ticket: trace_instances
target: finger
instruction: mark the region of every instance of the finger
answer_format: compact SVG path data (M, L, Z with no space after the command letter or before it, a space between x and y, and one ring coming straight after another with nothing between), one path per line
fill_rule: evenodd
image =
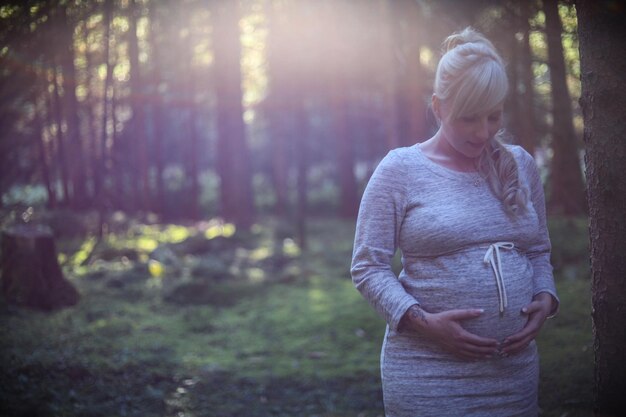
M502 353L506 355L513 355L518 353L522 351L528 347L530 343L533 339L532 337L528 337L521 340L502 349Z
M496 347L480 347L473 345L465 345L462 350L463 354L468 357L475 359L486 359L491 358L497 355L498 351Z
M455 310L449 310L444 313L446 317L452 320L459 321L477 318L484 313L484 309L457 309Z
M525 315L529 315L533 313L541 310L541 303L537 302L538 301L533 301L521 309L521 313Z
M503 343L501 351L507 354L513 354L518 352L524 349L537 335L538 331L524 331L515 335L507 340Z
M462 346L464 352L467 352L468 354L475 355L479 357L483 357L493 355L497 352L497 346L479 346L472 344L466 344Z
M461 334L462 341L470 345L481 347L495 347L498 345L498 341L495 339L482 337L470 332L463 330Z

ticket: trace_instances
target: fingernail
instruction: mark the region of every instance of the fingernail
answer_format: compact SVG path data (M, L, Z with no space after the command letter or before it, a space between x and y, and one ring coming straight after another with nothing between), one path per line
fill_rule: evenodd
M523 309L522 307L522 312L525 313L527 313L528 310L525 306Z
M477 309L476 311L481 314L484 313L484 309Z

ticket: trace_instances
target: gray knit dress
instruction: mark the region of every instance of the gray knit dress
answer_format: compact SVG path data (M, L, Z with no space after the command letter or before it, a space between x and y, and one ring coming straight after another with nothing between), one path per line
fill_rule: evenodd
M507 146L517 161L521 184L530 195L526 214L513 219L505 213L502 203L490 190L486 181L477 174L453 171L431 161L416 145L391 151L381 162L372 176L363 195L358 218L351 272L355 286L388 323L381 354L381 372L386 417L445 416L537 416L538 356L534 341L519 354L474 361L461 360L414 331L398 332L399 321L411 304L419 304L428 312L439 312L452 309L480 308L485 310L479 318L463 321L463 327L478 335L502 340L522 329L527 319L519 311L539 292L548 292L557 299L550 261L550 241L547 233L543 189L533 158L519 146ZM401 251L403 269L398 277L392 272L390 263L398 247Z

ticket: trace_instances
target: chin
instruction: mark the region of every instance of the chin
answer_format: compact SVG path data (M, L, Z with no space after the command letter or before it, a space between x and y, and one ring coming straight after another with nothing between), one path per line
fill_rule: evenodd
M485 149L486 145L482 145L478 146L468 145L466 148L465 152L463 152L467 157L474 158L479 157Z

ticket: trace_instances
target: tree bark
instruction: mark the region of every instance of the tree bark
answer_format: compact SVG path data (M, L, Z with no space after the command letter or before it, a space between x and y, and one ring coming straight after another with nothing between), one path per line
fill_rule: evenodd
M130 67L131 101L132 114L131 125L132 136L131 140L135 158L134 165L136 168L137 177L132 179L138 192L136 196L138 209L146 211L150 210L150 194L148 160L148 150L144 109L144 99L143 101L144 90L139 61L139 49L137 31L137 22L138 6L136 0L132 0L129 9L129 48L128 52Z
M34 117L35 128L34 131L37 136L36 140L38 151L39 168L41 171L42 179L46 189L48 198L47 203L47 207L53 209L56 205L56 195L52 183L49 165L48 162L48 150L44 138L44 129L40 114L41 110L38 105Z
M626 48L626 31L623 24L626 19L626 10L623 2L610 3L617 7L609 7L609 3L586 0L577 1L579 47L580 51L582 91L581 102L584 120L585 157L590 221L592 292L595 365L595 416L621 416L626 408L626 328L626 280L624 276L626 265L626 185L624 174L626 170L626 126L623 122L626 105L626 55L622 53Z
M530 25L529 21L531 17L531 2L523 1L519 3L520 12L519 17L519 24L520 30L523 36L521 43L519 69L519 80L523 89L519 94L519 106L521 110L519 113L519 144L532 155L534 155L537 141L534 113L534 87L532 61L532 54L530 46Z
M152 1L149 6L150 24L149 40L152 53L152 79L153 85L151 86L152 108L152 124L154 135L154 164L156 183L156 202L153 208L158 213L165 215L165 186L163 176L164 167L163 148L164 118L163 101L159 89L161 81L161 57L156 33L160 27L157 5Z
M244 227L251 225L254 212L251 178L250 160L243 115L240 59L241 53L238 2L222 0L213 3L213 26L216 87L218 141L217 146L218 170L220 181L221 215L226 219Z
M73 206L78 209L83 209L87 207L87 199L86 176L84 160L84 152L80 129L79 107L76 93L77 81L74 60L75 55L73 34L74 32L74 25L68 17L69 10L69 6L65 6L59 13L60 21L60 30L63 30L61 63L63 76L63 85L64 97L67 108L66 118L68 143L71 147L71 162L72 202Z
M56 64L56 60L53 59L52 84L53 92L52 90L53 99L49 105L54 108L54 117L56 125L56 137L58 153L58 161L60 166L61 180L63 192L63 202L67 205L71 204L70 184L70 176L68 170L65 137L63 129L64 124L62 110L61 100L59 91L58 74Z
M52 232L48 227L20 225L11 227L2 233L2 292L7 302L12 304L49 311L58 308L75 305L78 301L79 295L75 288L64 278L57 260L57 255Z
M546 21L546 32L548 48L548 61L550 73L553 109L552 138L552 147L554 155L552 160L550 196L548 207L552 213L564 215L581 215L586 213L586 205L584 199L584 187L578 152L578 141L574 130L571 100L567 86L564 56L561 38L562 26L558 10L558 0L544 0L543 5Z
M293 12L286 4L283 9L278 10L277 2L270 2L266 5L267 9L269 33L268 38L268 63L269 95L266 110L270 124L271 172L276 199L274 214L281 218L287 214L288 201L289 147L288 133L289 125L288 121L291 110L287 104L289 91L287 80L293 77L293 66L291 60L293 56L291 47L294 42L293 36L289 36L286 23Z
M398 81L394 69L394 44L393 27L395 23L393 20L392 7L388 0L379 0L380 20L381 43L380 51L383 53L381 57L381 69L383 73L383 121L386 139L387 149L393 149L400 146L400 142L398 128L398 115L396 93L398 89L397 84Z
M95 203L98 209L100 219L103 219L104 215L106 200L105 180L107 175L107 160L108 156L107 147L107 127L109 119L108 115L114 111L110 107L111 100L110 94L113 78L113 74L110 55L110 30L113 7L113 0L106 0L104 4L104 16L103 20L104 32L103 40L104 46L104 54L105 78L103 87L102 108L102 120L99 155L98 164L93 167L94 171L96 199ZM101 222L99 229L99 235L103 234L103 226ZM115 129L115 124L113 123L113 129Z
M392 68L392 75L395 79L394 85L395 89L399 143L402 146L409 146L427 139L426 118L426 106L423 95L426 86L424 83L427 78L420 61L420 53L421 45L420 40L424 37L420 30L423 25L419 3L412 0L393 0L389 7L393 18L387 21L394 34L391 48Z

